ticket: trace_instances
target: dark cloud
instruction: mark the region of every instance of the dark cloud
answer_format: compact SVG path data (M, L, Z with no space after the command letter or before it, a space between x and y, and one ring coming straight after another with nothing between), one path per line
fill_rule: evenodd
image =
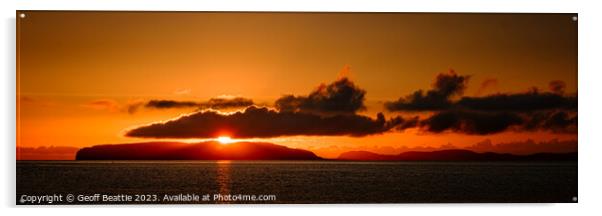
M563 133L577 133L577 97L564 94L566 84L561 81L552 81L549 85L551 92L541 92L535 87L524 93L500 93L486 96L468 97L462 97L453 101L453 96L461 96L470 77L458 75L452 71L445 74L438 75L432 89L425 93L421 90L417 91L412 94L393 102L385 102L385 108L390 111L429 111L434 112L431 116L418 121L416 125L427 132L440 133L446 131L452 131L460 133L481 135L497 133L512 129L518 131L531 131L542 130ZM481 88L498 83L496 79L489 79L482 83Z
M360 88L347 78L344 77L328 85L323 84L306 96L302 96L286 95L278 99L275 103L275 107L279 110L285 112L306 112L320 114L339 114L344 113L351 114L365 109L364 103L366 91Z
M391 125L395 125L394 129L401 131L405 130L405 129L417 127L419 125L420 121L419 117L416 116L411 118L403 118L399 116L396 117L389 120Z
M145 105L146 108L167 109L172 108L180 108L195 107L199 106L199 103L191 101L185 101L165 100L152 100L148 102Z
M139 109L145 105L146 104L142 101L132 101L128 103L126 107L126 111L130 114L132 114L136 113Z
M253 100L241 97L234 97L232 98L211 98L209 101L198 104L200 108L225 109L232 108L246 107L254 105L254 104Z
M458 101L455 105L468 109L484 111L511 111L528 112L541 110L560 109L576 110L577 106L577 97L565 96L548 92L541 93L537 91L531 91L531 92L511 94L498 94L481 97L464 97Z
M421 121L420 125L428 131L436 133L447 131L452 131L469 134L477 134L481 135L502 132L512 128L517 131L532 131L541 130L562 133L572 133L576 132L577 124L577 98L572 96L566 96L555 93L533 90L525 93L505 94L498 94L479 97L464 97L457 101L450 104L448 108L444 110L438 110L430 117Z
M389 102L385 102L385 108L390 111L414 111L437 110L441 110L449 108L452 104L451 97L455 96L462 95L465 89L470 76L462 76L457 74L452 70L447 73L438 74L432 86L432 89L425 92L423 90L419 90L405 97L400 98L396 101Z
M567 112L560 111L554 113L549 116L543 124L542 127L556 132L576 132L577 128L577 116L576 114L572 115Z
M420 121L418 124L422 129L429 132L438 133L446 131L450 131L467 134L484 135L497 133L509 130L518 131L549 131L557 133L577 133L577 117L576 113L561 111L551 111L530 113L510 112L487 112L468 110L454 110L452 111L446 111L438 112L427 118Z
M469 134L476 134L480 135L496 133L504 131L511 127L511 126L523 124L524 120L519 116L513 113L504 112L500 113L474 112L464 111L442 111L444 112L439 112L420 122L420 126L424 129L430 132L438 133L446 131L451 131Z
M542 129L560 133L577 133L577 116L576 112L558 111L550 111L546 112L538 112L527 115L529 116L528 121L525 126L525 130L537 130Z
M400 130L412 127L416 127L419 121L417 117L409 119L398 117L386 120L383 114L379 113L375 119L365 116L357 115L356 112L365 109L364 100L366 91L360 88L347 78L343 77L332 83L320 85L306 96L287 95L280 98L275 102L275 110L253 106L253 101L242 98L224 100L220 99L212 99L204 103L198 103L187 101L162 101L153 103L152 107L162 108L181 107L217 108L239 106L247 106L246 110L228 114L222 114L218 112L209 110L200 110L192 114L169 121L138 127L127 132L125 136L152 138L212 138L222 135L226 135L239 138L264 138L284 136L311 135L332 136L336 135L349 136L363 136L382 133L395 129ZM441 89L453 88L442 83L438 83Z
M447 73L442 73L437 75L435 82L431 91L436 92L433 94L438 94L444 96L448 98L454 95L459 95L463 94L470 76L463 76L456 74L454 70L451 70Z
M255 104L254 103L253 100L241 97L220 97L216 98L212 98L207 101L203 102L189 101L165 100L151 100L143 104L145 108L161 109L184 108L213 109L223 109L236 108L247 107ZM139 102L136 104L131 104L128 108L132 113L136 111L140 106Z
M405 122L401 117L386 121L383 114L379 113L376 119L352 114L346 114L325 116L312 113L298 112L283 112L261 107L251 106L242 111L227 115L212 111L202 111L165 122L156 123L136 128L127 132L125 136L149 138L212 138L223 135L239 138L264 138L284 136L307 135L314 135L331 136L335 135L356 136L362 136L383 133L401 125Z
M561 109L567 109L576 110L577 106L577 98L573 96L563 96L565 85L563 81L554 81L550 82L549 86L552 92L541 92L535 88L525 93L503 94L497 94L480 97L463 97L456 101L452 101L450 97L454 95L461 95L466 86L469 77L457 75L453 71L446 74L439 74L433 86L433 89L425 93L421 90L417 91L412 94L393 102L385 102L385 108L389 111L440 111L452 109L468 109L480 111L514 111L527 112L540 110ZM490 83L495 81L487 81L482 85L492 85Z

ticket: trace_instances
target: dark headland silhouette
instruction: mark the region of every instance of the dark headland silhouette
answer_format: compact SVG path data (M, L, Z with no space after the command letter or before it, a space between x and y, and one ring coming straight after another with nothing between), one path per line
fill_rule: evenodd
M215 141L206 141L208 142L192 143L166 142L152 142L127 144L99 145L80 149L76 154L76 160L318 160L322 159L310 151L298 149L294 149L269 143L257 142L236 142L225 145Z
M527 155L518 155L503 153L495 153L491 152L479 153L468 150L456 149L452 149L450 150L442 150L429 152L411 151L402 153L395 155L387 155L364 151L351 151L343 153L336 159L341 160L361 160L384 161L577 161L577 153L538 153Z

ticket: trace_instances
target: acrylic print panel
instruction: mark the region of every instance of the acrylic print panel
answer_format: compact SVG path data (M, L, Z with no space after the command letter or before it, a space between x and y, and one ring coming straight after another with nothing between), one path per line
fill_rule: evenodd
M16 204L134 204L413 203L554 203L577 202L577 14L395 13L188 12L17 11L17 83Z

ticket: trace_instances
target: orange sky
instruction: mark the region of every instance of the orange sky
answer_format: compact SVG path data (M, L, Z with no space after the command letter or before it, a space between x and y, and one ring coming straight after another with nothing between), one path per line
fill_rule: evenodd
M367 109L359 114L375 117L377 112L383 112L382 101L393 100L419 89L429 89L436 75L452 68L458 73L472 76L464 95L473 96L504 92L523 92L534 86L545 90L552 79L566 82L566 92L575 93L577 89L577 22L572 20L573 14L414 14L392 13L204 13L182 12L63 12L21 11L26 17L17 19L18 128L17 147L60 146L82 147L105 143L139 142L147 139L123 137L123 131L134 126L170 119L191 112L195 109L144 110L131 114L127 112L127 105L151 99L163 99L204 101L220 95L242 96L269 106L283 94L306 95L320 84L333 82L343 68L350 66L349 77L366 92ZM274 143L313 150L319 155L332 157L347 149L377 150L382 147L396 148L425 146L434 147L450 144L461 147L489 139L494 143L518 142L532 139L537 141L562 140L577 140L577 134L558 134L546 132L507 132L491 135L466 135L454 133L426 134L415 130L362 137L311 137L299 136L270 139ZM487 80L495 80L495 85L479 88ZM385 116L392 117L393 113L385 112Z

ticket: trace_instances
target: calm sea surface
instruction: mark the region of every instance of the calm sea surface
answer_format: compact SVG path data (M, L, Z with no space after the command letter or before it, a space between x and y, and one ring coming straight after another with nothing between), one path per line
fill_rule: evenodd
M521 202L574 202L577 196L577 162L539 162L535 163L509 162L349 162L323 161L97 161L17 161L17 204L28 203L34 196L53 195L62 195L61 201L55 198L54 204L92 204L131 203L135 204L182 203L392 203ZM130 195L135 201L95 201L95 194L110 196ZM176 200L187 197L198 196L200 200ZM217 194L225 196L231 195L231 199L215 198ZM69 194L73 195L74 202L65 201ZM253 195L265 200L248 200ZM89 201L77 201L86 197Z

